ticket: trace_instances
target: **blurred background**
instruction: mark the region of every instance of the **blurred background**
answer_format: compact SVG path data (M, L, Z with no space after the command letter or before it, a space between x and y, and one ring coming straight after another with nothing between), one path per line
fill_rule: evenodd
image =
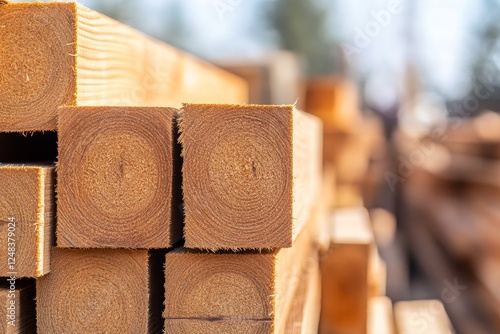
M305 110L321 117L325 125L324 157L325 173L335 189L332 207L366 206L370 211L379 251L387 266L387 295L394 301L431 298L441 299L458 333L500 333L500 160L500 72L500 0L494 0L191 0L80 0L83 4L238 74L249 81L252 103L296 103Z

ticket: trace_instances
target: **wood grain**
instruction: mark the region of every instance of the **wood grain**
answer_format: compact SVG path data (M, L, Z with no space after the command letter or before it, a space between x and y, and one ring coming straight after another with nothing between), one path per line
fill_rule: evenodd
M370 253L373 249L373 235L370 228L368 213L364 208L339 209L331 216L331 243L328 252L323 255L320 263L322 279L322 304L320 324L320 333L340 333L365 334L367 329L367 318L369 287L369 273Z
M183 190L185 209L185 247L207 249L252 249L290 247L311 213L312 208L320 193L321 181L321 123L318 119L297 110L292 106L224 105L204 105L187 104L181 112L180 126L183 160Z
M395 303L394 312L397 328L399 333L414 334L418 333L435 334L453 334L454 332L449 321L446 311L441 301L437 300L418 300L414 301L408 301Z
M35 291L35 283L31 280L17 280L11 286L11 282L3 282L0 286L0 306L5 315L0 318L0 332L6 334L23 334L36 333Z
M75 3L14 3L0 6L0 107L0 131L56 130L57 108L64 105L78 106L119 105L162 106L180 107L182 102L225 103L244 103L247 99L247 87L242 79L144 35L111 19Z
M14 165L0 164L0 235L2 242L0 242L0 276L10 276L13 271L17 277L40 277L50 271L50 247L53 241L52 235L54 230L54 166L24 165ZM9 263L9 258L13 259L16 263Z
M174 153L176 142L176 131L174 127L176 110L169 108L142 107L69 107L60 109L58 126L59 136L58 184L57 188L58 202L57 247L96 248L169 248L182 237L182 224L180 214L180 169L175 167L180 163Z
M272 323L271 321L238 320L218 320L213 319L209 320L195 319L166 319L165 324L165 333L188 334L231 334L235 333L256 334L265 334L272 333Z
M296 293L300 288L302 273L307 272L310 265L307 260L313 258L318 251L317 239L318 227L318 220L316 216L308 222L292 247L270 252L247 251L240 253L223 252L215 253L207 253L183 248L167 253L165 264L165 308L164 315L166 328L201 328L200 322L211 322L209 333L227 332L227 328L238 325L242 328L252 328L250 333L286 333L288 315L293 305Z
M149 280L149 259L148 252L144 250L86 250L53 248L52 253L52 273L37 280L37 318L38 334L79 333L147 333L151 325L149 318L149 302L150 288L148 284Z
M317 334L318 330L321 302L321 286L319 264L317 253L308 259L308 264L299 277L299 285L295 293L286 322L285 334Z

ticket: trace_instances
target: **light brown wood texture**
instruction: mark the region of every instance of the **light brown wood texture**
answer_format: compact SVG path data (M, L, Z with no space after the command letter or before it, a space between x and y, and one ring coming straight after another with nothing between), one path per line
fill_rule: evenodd
M147 250L86 250L53 248L52 253L52 273L37 280L37 320L38 334L77 333L146 333L155 325L149 317L154 312L150 308L150 257ZM155 321L161 322L160 318Z
M285 333L288 315L293 304L294 297L301 283L299 279L309 266L308 259L313 258L318 251L317 238L319 224L315 214L301 233L292 247L271 252L215 253L206 253L182 248L167 253L165 265L165 309L164 313L166 332L179 326L186 328L201 328L200 321L212 321L210 333L219 333L229 328L252 328L251 333Z
M307 84L306 103L305 110L319 117L324 123L325 133L332 133L336 132L347 133L352 133L357 131L360 125L361 119L361 114L359 105L357 88L353 83L341 78L329 77L310 78Z
M53 241L54 221L54 166L0 164L0 235L1 239L0 246L0 276L39 277L50 271L50 247ZM13 259L16 263L11 263Z
M0 287L0 306L4 314L0 319L0 332L4 334L21 334L36 333L35 291L35 284L31 281L16 280L14 284L4 281Z
M311 257L307 259L308 263L304 270L298 278L300 283L295 293L290 309L286 323L285 334L318 334L319 319L321 304L321 284L320 277L318 253Z
M166 319L165 324L165 333L188 334L231 334L235 333L256 334L265 334L272 333L272 321L265 321L261 320L259 321L242 319L236 320L226 320L212 319L208 320L198 319Z
M311 213L314 204L321 192L321 149L322 127L318 118L299 111L292 106L232 105L195 105L187 104L181 112L180 125L183 161L183 191L185 210L185 246L189 248L214 249L253 249L290 247Z
M422 333L431 334L451 334L455 333L451 326L445 309L441 301L435 300L418 300L414 301L408 301L395 303L394 312L397 328L399 333L412 334Z
M0 7L0 104L0 131L56 130L57 107L62 106L132 105L180 107L183 102L223 103L245 103L247 99L247 85L242 79L142 34L111 19L75 3L37 3L10 3Z
M395 327L393 309L392 303L390 299L384 296L370 298L368 306L368 325L367 334L395 334Z
M58 183L57 190L58 206L57 247L92 248L169 248L182 237L182 220L179 216L180 192L180 168L174 168L179 162L173 149L176 144L176 131L174 127L176 110L169 108L143 107L70 107L60 109L58 126L59 138Z
M366 333L367 327L367 316L369 289L369 273L370 253L373 249L373 235L371 230L367 211L362 208L339 209L331 216L331 243L328 252L323 255L320 263L321 269L322 293L322 304L320 324L320 333L347 333L351 334Z

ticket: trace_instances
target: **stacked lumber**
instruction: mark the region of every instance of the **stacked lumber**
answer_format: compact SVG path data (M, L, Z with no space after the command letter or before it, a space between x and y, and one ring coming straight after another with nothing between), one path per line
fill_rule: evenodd
M153 39L102 15L75 3L1 3L0 7L0 105L0 219L2 231L0 276L4 278L0 290L0 298L6 314L0 323L3 333L159 333L163 331L164 265L166 251L182 241L181 161L177 132L178 109L184 102L223 103L246 103L248 86L240 78Z
M320 333L356 333L367 334L373 326L378 326L380 322L385 323L391 318L392 304L389 299L389 308L387 305L377 306L388 302L381 302L379 298L385 294L386 277L385 268L377 250L367 210L361 207L339 209L332 214L328 223L328 233L329 237L327 248L322 252L320 261L322 286ZM389 330L392 326L390 321L384 326ZM373 333L384 333L377 331Z
M331 334L378 334L437 333L441 334L454 333L442 302L435 300L415 300L396 303L394 307L390 298L385 296L385 291L387 272L383 261L378 254L377 242L367 210L362 207L338 209L332 214L328 223L330 240L326 248L322 250L320 262L322 289L319 333Z
M428 136L416 139L399 132L396 140L401 156L397 172L393 176L393 180L402 190L404 205L402 226L406 235L410 235L410 248L419 264L435 284L438 291L453 291L447 297L454 301L445 304L456 327L462 332L487 333L500 331L500 296L496 282L500 260L500 250L498 246L498 204L499 184L497 180L500 139L498 135L499 115L488 112L470 120L452 119L448 124L434 128Z
M334 166L336 177L335 186L337 190L333 206L340 207L362 206L366 205L370 208L374 203L382 178L383 173L387 167L386 149L383 125L376 116L363 116L358 101L357 86L343 78L320 77L310 79L307 84L306 106L304 110L321 118L324 124L324 156L325 170Z
M296 71L290 78L286 62L298 68L296 58L284 53L265 64L255 83L271 88L253 88L255 100L264 101L264 105L247 105L247 85L242 79L159 42L87 8L72 3L26 4L0 4L0 139L5 145L0 145L0 222L8 242L0 244L4 285L0 286L0 298L6 309L16 300L15 323L21 333L202 333L300 333L335 332L365 333L372 328L392 329L390 300L384 299L386 274L371 232L367 211L359 208L335 213L332 230L326 234L325 213L334 192L352 194L353 200L344 200L346 206L356 202L361 192L361 180L380 141L375 140L382 132L375 121L361 119L353 87L345 82L328 82L326 93L313 87L309 112L321 116L328 127L324 138L320 118L297 110L293 104L300 92ZM339 181L335 190L322 182L322 142L335 145L333 158L326 158L336 170L326 169L326 179ZM0 325L6 333L13 332L7 316Z
M317 118L297 110L292 106L186 104L180 112L180 141L182 145L183 169L183 191L185 218L185 247L166 253L165 270L165 331L175 333L316 333L319 308L318 252L322 210L319 199L321 192L321 123Z

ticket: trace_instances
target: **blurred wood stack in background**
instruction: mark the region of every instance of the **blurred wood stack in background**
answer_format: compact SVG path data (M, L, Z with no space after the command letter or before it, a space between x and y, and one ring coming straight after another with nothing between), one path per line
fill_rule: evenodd
M401 217L401 225L412 254L440 292L452 319L465 333L483 333L500 332L500 291L498 285L500 274L500 210L498 204L500 197L500 117L494 112L486 112L473 119L453 119L435 128L425 138L412 138L399 131L395 138L400 153L396 173L392 176L394 183L401 187L403 198Z
M306 103L306 111L320 117L324 123L324 143L323 148L325 170L333 168L335 172L336 201L332 205L343 207L364 205L372 206L381 180L381 174L386 162L385 142L383 124L376 116L363 116L358 100L358 91L354 83L339 77L318 77L307 80Z
M293 53L288 51L274 51L261 58L253 59L245 59L227 60L216 62L220 67L246 80L249 88L249 103L256 104L273 104L277 105L288 104L296 104L299 109L304 110L305 93L305 89L303 81L303 66L300 57Z

